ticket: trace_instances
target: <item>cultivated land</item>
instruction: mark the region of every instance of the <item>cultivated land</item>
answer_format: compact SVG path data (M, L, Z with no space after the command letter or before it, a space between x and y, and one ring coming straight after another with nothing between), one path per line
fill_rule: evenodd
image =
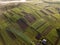
M40 42L41 39L45 38L47 41L47 45L60 45L60 8L59 4L53 4L41 3L43 4L39 3L34 4L32 3L20 3L16 5L14 4L10 5L12 4L8 5L6 5L2 6L1 4L0 13L1 13L0 16L0 45L35 45L39 43L41 44L39 45L42 45Z

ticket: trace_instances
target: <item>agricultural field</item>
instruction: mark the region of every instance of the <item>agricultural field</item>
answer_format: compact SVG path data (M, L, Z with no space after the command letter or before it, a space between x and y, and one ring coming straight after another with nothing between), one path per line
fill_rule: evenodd
M4 11L6 10L2 11L2 14L0 16L0 45L39 45L37 44L42 45L42 42L41 44L40 40L45 39L47 40L46 44L47 43L46 45L60 45L60 8L59 4L51 4L53 5L49 4L44 4L46 5L42 4L42 5L39 3L35 4L29 3L23 3L19 4L19 5L15 7L15 6L12 8L7 9L7 7L4 7L8 10Z

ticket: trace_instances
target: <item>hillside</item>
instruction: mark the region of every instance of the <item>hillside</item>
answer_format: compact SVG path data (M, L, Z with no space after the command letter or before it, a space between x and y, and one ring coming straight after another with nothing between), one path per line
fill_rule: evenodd
M20 3L16 5L15 4L13 5L9 5L1 6L2 9L0 9L0 13L1 13L0 16L0 45L35 45L39 44L42 45L42 43L40 43L40 40L45 39L47 40L47 45L60 45L60 33L59 35L60 31L60 8L59 4L53 4L39 3L34 4L30 3ZM1 12L2 11L2 14Z

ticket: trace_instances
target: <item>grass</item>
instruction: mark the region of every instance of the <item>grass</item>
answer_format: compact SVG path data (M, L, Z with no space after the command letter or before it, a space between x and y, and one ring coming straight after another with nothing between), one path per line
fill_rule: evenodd
M1 28L1 31L0 32L6 45L23 45L23 44L26 44L26 45L35 45L35 41L37 43L37 41L39 41L39 40L37 40L35 37L37 36L38 33L40 33L43 34L42 36L43 36L43 38L45 38L48 39L48 42L50 41L50 43L49 44L52 43L54 45L58 36L57 31L56 31L56 28L60 28L60 21L59 20L60 20L60 14L57 12L57 9L55 13L55 8L54 7L46 7L42 5L42 7L40 6L40 4L39 4L39 7L38 4L36 5L35 4L21 4L19 7L13 8L14 9L8 10L7 11L3 13L3 15L6 19L0 18L0 28ZM23 31L23 29L21 28L21 24L20 25L17 22L19 19L22 19L25 20L26 24L28 25L27 28L25 28L25 30ZM11 31L16 36L16 39L14 41L11 39L11 37L9 37L9 35L6 33L6 28L8 28L10 32ZM31 23L28 21L28 18L25 18L26 15L29 14L30 15L29 18L33 23ZM45 10L45 9L49 9L50 11L53 11L55 14L48 13L48 11ZM36 19L34 22L32 21L33 18L31 17L31 15ZM54 27L51 29L51 31L49 31L49 29L48 29L49 27ZM43 14L40 10L41 10L46 13L46 14ZM47 33L48 32L48 34L44 35L45 34L45 31ZM58 45L60 44L60 42L58 42ZM48 14L47 16L46 14ZM9 20L11 21L9 22ZM25 12L23 13L23 12ZM56 19L55 18L56 18ZM2 19L2 20L1 20ZM25 24L25 23L24 23ZM49 31L49 32L48 31ZM44 35L44 36L43 35ZM42 37L41 38L42 38ZM2 44L1 45L2 45Z
M55 44L55 42L58 37L56 29L52 29L52 31L46 36L51 42L51 43Z

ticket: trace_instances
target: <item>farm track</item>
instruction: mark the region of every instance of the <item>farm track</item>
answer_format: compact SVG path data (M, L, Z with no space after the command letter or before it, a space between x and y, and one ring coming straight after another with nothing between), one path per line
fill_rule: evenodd
M52 26L48 26L42 33L42 35L46 36L52 29L53 27Z
M58 36L56 42L55 40L55 45L57 45L60 39Z

